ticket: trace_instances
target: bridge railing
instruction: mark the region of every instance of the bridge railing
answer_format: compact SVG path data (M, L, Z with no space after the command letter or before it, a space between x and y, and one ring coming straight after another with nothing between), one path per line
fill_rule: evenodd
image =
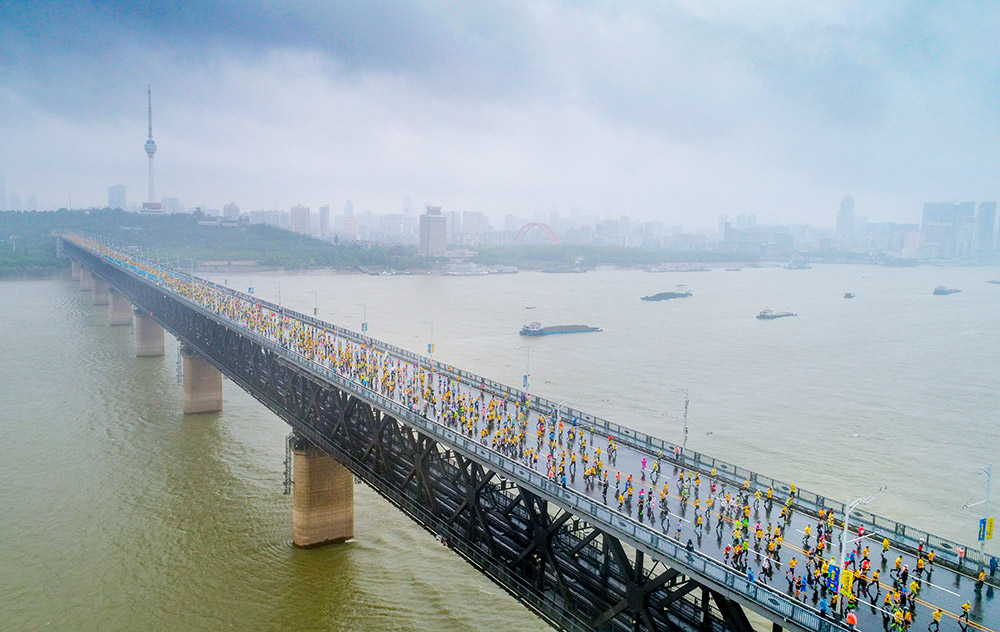
M595 432L614 436L616 441L646 452L654 456L660 454L682 467L708 473L714 468L721 480L735 487L740 487L749 480L751 491L763 491L771 487L779 499L790 494L791 484L692 450L681 451L679 461L670 458L680 446L648 434L569 407L563 407L560 413ZM538 407L555 411L557 403L553 401L452 366L321 320L205 279L194 277L197 282L288 315L311 325L380 349L419 365L427 366L438 372L450 374L475 385L482 385L495 393L517 401L528 398ZM926 549L936 551L936 562L955 568L965 565L986 565L990 556L981 554L979 550L866 511L855 509L851 518L852 524L884 536L901 548L915 553L922 539ZM841 521L847 506L843 503L797 486L794 503L798 508L814 515L821 510L832 510ZM97 235L76 233L135 256L126 244ZM191 275L168 265L146 262L157 266L184 279L192 279Z

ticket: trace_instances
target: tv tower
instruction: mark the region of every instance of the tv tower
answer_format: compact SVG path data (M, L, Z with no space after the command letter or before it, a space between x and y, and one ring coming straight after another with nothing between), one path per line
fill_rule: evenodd
M151 93L151 88L149 85L147 90L148 102L148 138L145 143L144 147L149 159L148 190L148 202L152 204L155 200L154 191L154 173L153 158L157 148L154 139L153 141L152 126Z

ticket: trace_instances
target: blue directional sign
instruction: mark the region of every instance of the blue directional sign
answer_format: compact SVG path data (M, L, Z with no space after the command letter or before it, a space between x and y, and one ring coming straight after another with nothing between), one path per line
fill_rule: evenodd
M993 532L994 518L990 517L988 518L982 518L979 522L978 540L981 542L988 539L992 539Z
M834 564L830 564L828 568L828 589L835 592L839 591L840 575L841 570L840 567Z

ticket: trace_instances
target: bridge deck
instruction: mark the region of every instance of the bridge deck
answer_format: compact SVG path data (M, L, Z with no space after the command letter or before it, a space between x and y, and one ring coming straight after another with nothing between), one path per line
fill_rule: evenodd
M801 614L819 609L820 599L832 597L819 579L798 592L792 585L814 575L809 552L817 543L816 531L829 523L818 516L830 504L814 502L815 496L799 491L792 496L789 517L781 516L789 487L754 475L741 484L729 467L712 473L713 460L676 452L674 447L574 410L556 411L553 403L296 313L253 297L141 260L124 251L77 237L75 243L224 319L233 327L248 331L292 353L301 365L333 374L388 407L464 438L464 443L540 491L559 490L551 500L572 509L575 515L615 528L625 540L697 576L713 579L771 605L771 612L789 612L802 624ZM992 582L977 591L974 567L955 568L954 551L944 547L938 554L940 559L918 578L919 595L909 603L917 626L927 625L935 608L943 608L942 630L961 629L962 603L972 604L968 628L997 631L1000 612ZM856 557L866 545L871 549L871 570L881 571L880 581L864 590L860 582L854 582L860 630L878 630L895 609L884 601L885 595L900 587L891 572L898 556L909 569L908 585L917 576L913 537L899 537L906 529L880 530L874 517L852 518L850 522L868 525L868 532L857 546ZM825 541L827 557L839 556L841 515L837 514ZM758 522L766 533L774 526L782 528L782 540L753 536ZM738 563L726 550L746 541L749 550ZM737 538L734 524L744 517L749 525ZM882 555L882 537L890 539L890 550ZM769 579L762 570L769 565L773 571ZM771 539L777 551L767 555ZM752 571L753 591L746 589ZM766 501L768 485L774 502ZM824 559L813 551L818 566ZM807 525L813 535L805 539Z

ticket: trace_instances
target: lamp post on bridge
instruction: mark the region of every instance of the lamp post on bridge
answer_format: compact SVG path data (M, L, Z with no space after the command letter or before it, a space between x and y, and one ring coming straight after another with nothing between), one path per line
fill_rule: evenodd
M991 518L990 513L990 494L992 471L992 462L984 467L979 470L986 475L986 492L984 510L984 517L980 532L980 550L981 558L979 567L982 568L986 560L985 549L985 540L991 535L990 522Z
M560 420L560 411L562 406L566 404L573 403L575 402L575 399L567 399L560 402L556 405L556 415L555 424L557 427Z
M421 324L429 325L430 329L430 341L427 345L427 355L429 360L428 367L428 371L429 373L433 371L433 357L435 349L434 344L434 329L433 320L429 321L421 321Z
M849 520L851 512L859 505L866 505L875 499L875 496L871 495L857 499L848 503L843 522L843 530L841 538L840 565L842 570L846 557L846 551L847 545L863 538L863 535L848 541L849 525ZM838 584L840 580L840 575L838 570Z
M313 291L308 291L305 293L314 295L314 307L313 316L318 318L318 290Z
M366 302L362 302L360 303L356 303L355 306L361 306L363 309L363 316L361 324L361 333L364 334L368 331L367 314Z
M522 386L526 393L530 385L530 346L527 346L522 349L526 350L526 365Z
M430 342L428 346L428 351L430 358L430 363L429 370L433 372L433 358L435 350L434 341L434 326L433 321L430 321Z
M689 394L688 386L683 388L673 389L676 392L683 393L685 398L684 401L683 424L682 451L686 457L687 449L687 443L689 432L688 424Z

